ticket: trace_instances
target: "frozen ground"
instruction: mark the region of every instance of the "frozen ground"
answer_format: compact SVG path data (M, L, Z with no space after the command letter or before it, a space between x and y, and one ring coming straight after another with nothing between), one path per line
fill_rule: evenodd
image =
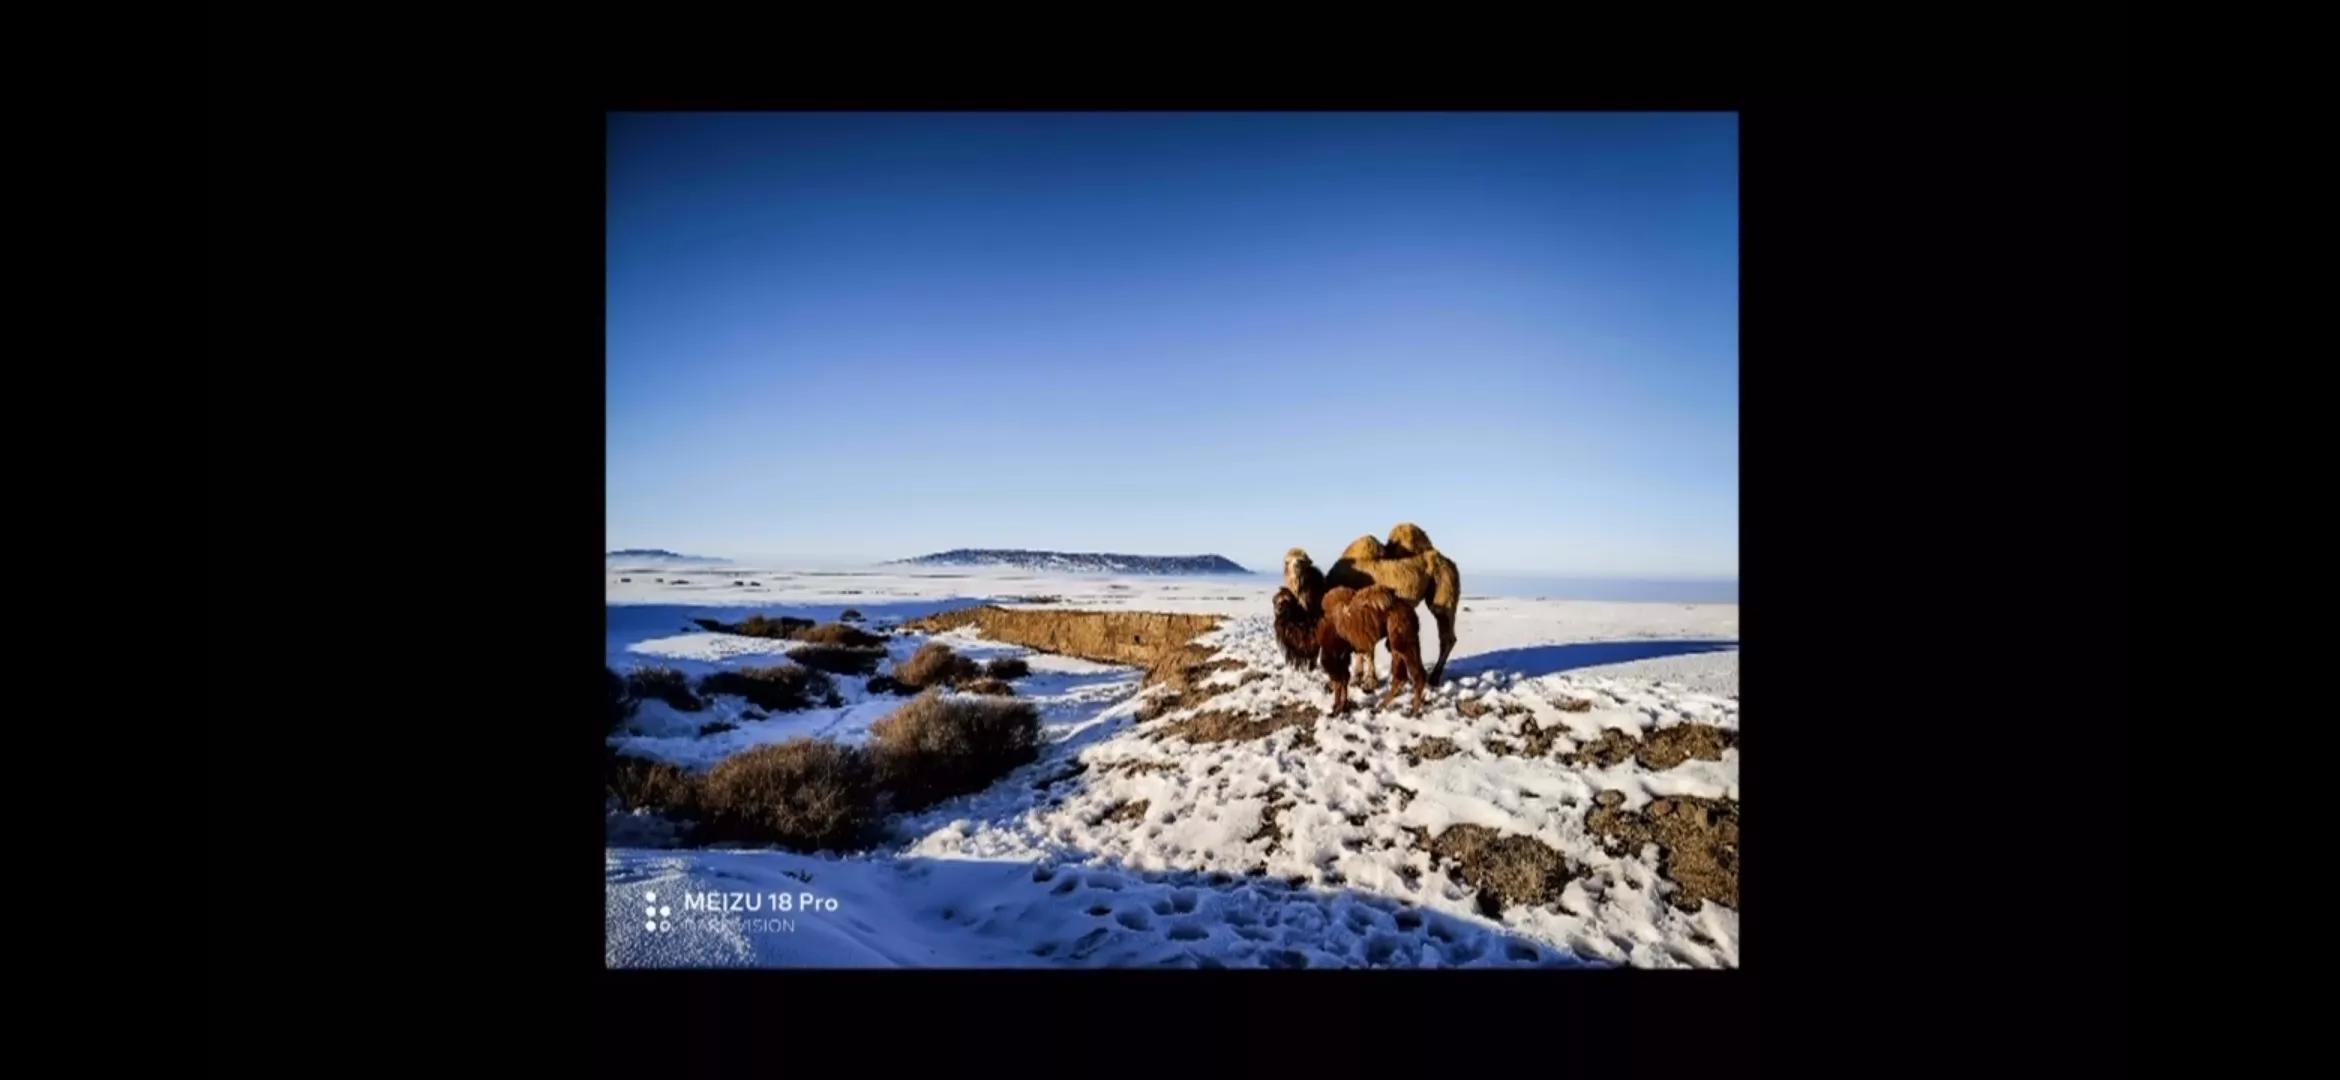
M1172 732L1195 708L1139 724L1139 671L1036 653L957 630L938 637L974 657L1022 655L1034 670L1015 690L1041 708L1047 742L1040 759L985 790L891 822L891 835L872 852L846 857L616 845L657 842L649 823L614 814L607 863L606 961L613 966L1502 966L1537 965L1736 966L1738 914L1711 901L1692 914L1671 903L1658 847L1616 851L1586 831L1586 816L1600 791L1622 792L1625 812L1672 795L1738 799L1737 749L1655 770L1632 760L1573 768L1553 759L1615 730L1637 735L1690 722L1737 733L1737 606L1553 601L1473 595L1467 592L1455 656L1421 717L1367 708L1247 739L1197 743ZM1199 708L1264 715L1299 705L1330 707L1323 676L1286 668L1268 630L1269 578L1070 578L960 571L776 573L739 567L633 568L611 563L608 659L617 670L658 662L693 673L778 660L773 642L702 632L690 619L759 613L831 619L854 607L875 627L976 603L1049 596L1046 607L1211 612L1231 618L1205 641L1246 666L1213 679L1247 680ZM839 679L844 706L753 718L740 700L719 698L697 714L645 702L620 750L700 768L748 746L812 733L854 742L902 699L867 695L851 677ZM1536 840L1565 856L1573 874L1554 904L1488 906L1420 841L1459 824ZM1552 753L1529 758L1520 749L1537 730ZM888 644L897 659L926 639L902 635ZM700 738L711 719L740 725Z

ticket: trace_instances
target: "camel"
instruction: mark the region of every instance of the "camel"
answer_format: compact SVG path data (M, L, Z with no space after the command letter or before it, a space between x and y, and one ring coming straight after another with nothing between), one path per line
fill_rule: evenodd
M1307 605L1288 587L1278 589L1273 600L1275 633L1280 647L1289 665L1300 670L1318 667L1320 648L1318 638L1319 616L1310 614Z
M1289 664L1296 668L1306 669L1317 666L1318 652L1316 625L1322 614L1322 598L1325 592L1324 575L1313 564L1308 554L1301 548L1291 548L1285 558L1285 584L1274 596L1274 625L1280 646Z
M1323 596L1323 616L1317 623L1320 668L1332 679L1334 692L1333 715L1339 715L1349 709L1348 688L1352 652L1370 653L1386 638L1392 655L1392 678L1387 693L1375 707L1387 708L1409 681L1413 688L1410 716L1418 716L1423 708L1426 685L1420 646L1420 625L1413 606L1385 586L1373 586L1358 590L1336 586Z
M1426 601L1439 631L1439 657L1427 674L1431 684L1439 683L1455 643L1455 619L1460 601L1459 567L1435 548L1427 534L1413 523L1400 523L1392 528L1387 543L1368 535L1353 541L1323 577L1325 587L1360 589L1378 585L1386 588L1407 605ZM1373 649L1359 649L1364 671L1363 688L1370 692L1378 682ZM1292 557L1287 555L1287 580Z

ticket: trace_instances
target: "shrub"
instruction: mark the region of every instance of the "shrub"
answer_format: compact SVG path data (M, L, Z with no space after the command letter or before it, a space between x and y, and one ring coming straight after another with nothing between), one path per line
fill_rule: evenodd
M990 660L985 666L985 673L993 679L1011 680L1025 677L1030 674L1030 666L1024 659L1008 657Z
M871 694L903 694L912 692L890 675L876 675L865 684L865 690Z
M795 640L816 644L840 645L858 647L882 646L885 639L881 636L843 623L828 623L802 630L790 636Z
M806 667L841 675L870 675L887 656L883 646L870 647L824 644L812 644L795 647L787 653L788 658Z
M686 676L678 670L668 667L644 667L630 672L627 677L627 693L636 701L650 699L660 700L679 711L694 712L704 708L704 703L692 693Z
M626 681L612 669L605 668L606 676L606 692L609 700L606 718L606 732L613 733L617 731L633 711L633 700L628 696Z
M988 696L1014 696L1014 689L1010 684L1000 679L985 677L961 685L957 689L965 693Z
M849 609L842 612L839 617L841 621L850 622L863 621L864 615L857 609Z
M825 740L802 738L751 749L719 762L706 776L703 787L709 827L717 834L735 840L773 843L796 850L849 848L865 840L877 818L874 770L866 752Z
M608 758L604 789L628 809L648 809L675 817L694 818L703 814L703 793L700 777L673 765L636 756L620 754Z
M714 619L693 618L694 623L709 631L764 638L785 639L813 626L813 620L785 616L775 619L758 614L736 624L727 624Z
M824 673L793 664L722 671L701 679L699 690L708 695L723 694L743 697L757 707L770 711L792 711L823 704L833 707L844 704L832 680Z
M955 685L980 677L981 668L973 661L959 655L941 643L929 642L908 660L896 665L893 676L898 683L914 690Z
M699 737L706 737L737 729L738 725L722 721L714 721L701 726L697 733Z
M1039 712L1028 702L947 698L931 688L871 727L871 749L879 785L894 794L896 807L914 810L952 796L980 790L1013 769L1036 758L1039 740Z

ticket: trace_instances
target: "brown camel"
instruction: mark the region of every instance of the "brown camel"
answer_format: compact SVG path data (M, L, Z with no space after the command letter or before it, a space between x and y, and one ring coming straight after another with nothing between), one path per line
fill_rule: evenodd
M1460 601L1459 567L1435 548L1427 534L1411 522L1394 526L1386 543L1368 535L1355 540L1323 576L1326 587L1360 589L1375 585L1386 587L1401 601L1409 605L1426 601L1439 631L1439 656L1427 675L1432 683L1442 682L1444 669L1456 641L1455 620ZM1372 691L1378 682L1373 649L1361 649L1365 690Z
M1335 716L1348 710L1348 684L1352 652L1371 653L1385 638L1392 652L1392 678L1389 689L1375 708L1386 708L1408 682L1413 686L1411 716L1418 716L1423 707L1427 682L1423 668L1418 621L1413 604L1404 601L1386 587L1374 586L1359 590L1335 586L1323 596L1323 618L1317 623L1321 667L1333 682Z

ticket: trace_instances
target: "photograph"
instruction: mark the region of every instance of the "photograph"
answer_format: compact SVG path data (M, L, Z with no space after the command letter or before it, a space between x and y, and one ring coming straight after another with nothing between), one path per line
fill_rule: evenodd
M1412 110L768 110L605 112L602 477L604 966L609 969L1736 969L1740 967L1740 118L1730 111Z

